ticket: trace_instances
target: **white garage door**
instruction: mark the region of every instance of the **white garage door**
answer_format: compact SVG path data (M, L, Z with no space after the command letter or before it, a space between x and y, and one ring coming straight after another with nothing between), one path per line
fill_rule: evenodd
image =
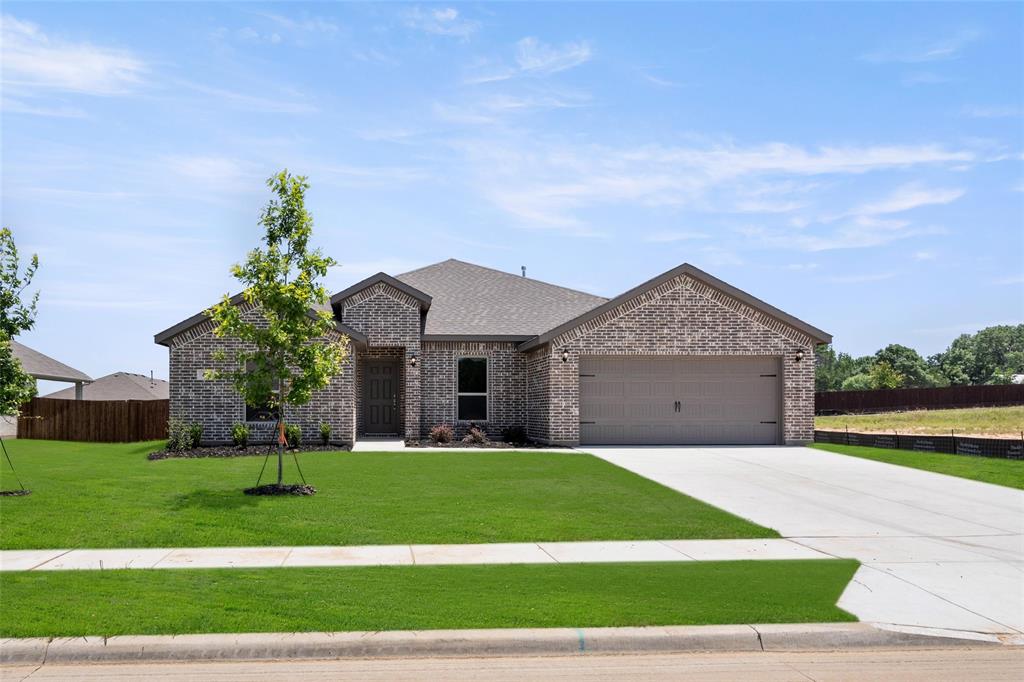
M780 383L779 358L748 356L696 357L690 356L585 356L580 359L580 443L585 444L723 444L775 444L780 442Z

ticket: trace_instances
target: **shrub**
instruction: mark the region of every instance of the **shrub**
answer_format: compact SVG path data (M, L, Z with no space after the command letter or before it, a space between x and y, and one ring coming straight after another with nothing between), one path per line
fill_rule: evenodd
M452 427L446 424L442 424L433 426L429 433L429 439L436 444L446 444L452 442L454 435Z
M525 429L521 426L512 426L505 428L502 432L502 438L504 442L515 444L523 444L528 442L528 437Z
M179 452L191 449L192 445L192 439L191 426L179 419L175 418L171 418L168 423L168 438L166 448L168 451Z
M188 428L189 431L190 447L195 448L199 447L201 442L203 431L202 425L198 423L191 423Z
M321 422L319 426L320 437L323 445L327 446L330 442L331 433L332 429L330 424L326 422Z
M232 438L235 445L244 449L247 446L250 433L249 427L243 423L236 423L232 425Z
M297 448L300 446L302 437L301 432L301 427L297 424L286 424L285 429L285 437L289 448Z
M463 444L485 445L490 442L485 432L475 425L471 423L467 432L462 441Z

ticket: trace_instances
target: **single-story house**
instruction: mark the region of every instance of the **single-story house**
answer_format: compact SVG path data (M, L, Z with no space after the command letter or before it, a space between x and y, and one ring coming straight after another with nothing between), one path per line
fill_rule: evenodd
M452 259L396 276L378 273L330 297L337 334L350 337L352 353L343 372L307 404L286 417L313 435L322 421L331 424L334 438L346 442L373 437L424 438L435 424L450 424L461 434L473 423L497 439L507 427L524 428L531 439L550 444L798 444L813 439L815 345L832 342L830 335L686 263L611 299ZM236 341L214 337L211 323L202 312L154 336L156 343L169 347L171 415L203 425L204 440L227 442L232 423L251 421L258 432L266 413L246 405L228 382L205 379L204 371L218 367L210 355L216 348L232 349Z
M127 372L116 372L96 379L85 386L79 399L90 401L117 400L169 400L169 382L149 376ZM76 399L75 389L69 387L49 394L43 397L55 399Z
M12 339L10 342L13 354L27 374L38 380L47 380L61 382L73 383L75 387L67 389L71 394L70 398L81 399L84 386L93 380L85 373ZM0 438L17 438L18 420L14 415L0 415Z

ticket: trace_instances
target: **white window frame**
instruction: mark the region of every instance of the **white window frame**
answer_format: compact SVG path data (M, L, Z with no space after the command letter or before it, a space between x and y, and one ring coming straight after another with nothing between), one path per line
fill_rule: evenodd
M488 422L490 413L490 377L489 356L483 355L461 355L456 358L455 379L455 391L456 395L455 408L455 421L458 423L471 423ZM481 393L477 392L459 392L459 365L463 359L480 360L485 360L485 392ZM459 398L463 396L481 396L485 397L485 417L482 419L463 419L459 413Z

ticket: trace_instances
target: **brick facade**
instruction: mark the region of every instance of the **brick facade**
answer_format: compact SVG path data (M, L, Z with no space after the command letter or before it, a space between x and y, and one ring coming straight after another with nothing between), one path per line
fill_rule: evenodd
M245 421L245 403L228 380L208 380L202 377L205 370L232 370L234 354L244 349L243 344L235 339L214 337L212 321L204 321L169 340L170 388L170 411L172 417L203 425L203 442L209 444L231 443L231 428L233 424ZM340 375L333 378L328 386L315 394L307 405L285 408L286 421L300 425L304 439L319 440L319 426L322 421L332 426L332 441L349 445L355 441L355 387L354 364L351 354ZM273 423L253 422L250 426L250 440L254 443L269 442L273 437ZM258 322L263 318L252 306L243 303L245 319ZM214 350L224 350L225 360L220 362L213 361Z
M786 443L806 442L813 439L814 371L813 340L801 332L693 278L684 275L670 280L557 337L546 347L530 354L531 384L548 384L548 404L534 409L541 413L530 419L536 437L552 443L575 444L579 439L579 356L584 355L758 355L777 356L783 358L783 437ZM563 348L569 351L568 362L560 361ZM805 357L800 363L795 360L796 352L803 350ZM545 417L548 421L547 435L541 425Z

